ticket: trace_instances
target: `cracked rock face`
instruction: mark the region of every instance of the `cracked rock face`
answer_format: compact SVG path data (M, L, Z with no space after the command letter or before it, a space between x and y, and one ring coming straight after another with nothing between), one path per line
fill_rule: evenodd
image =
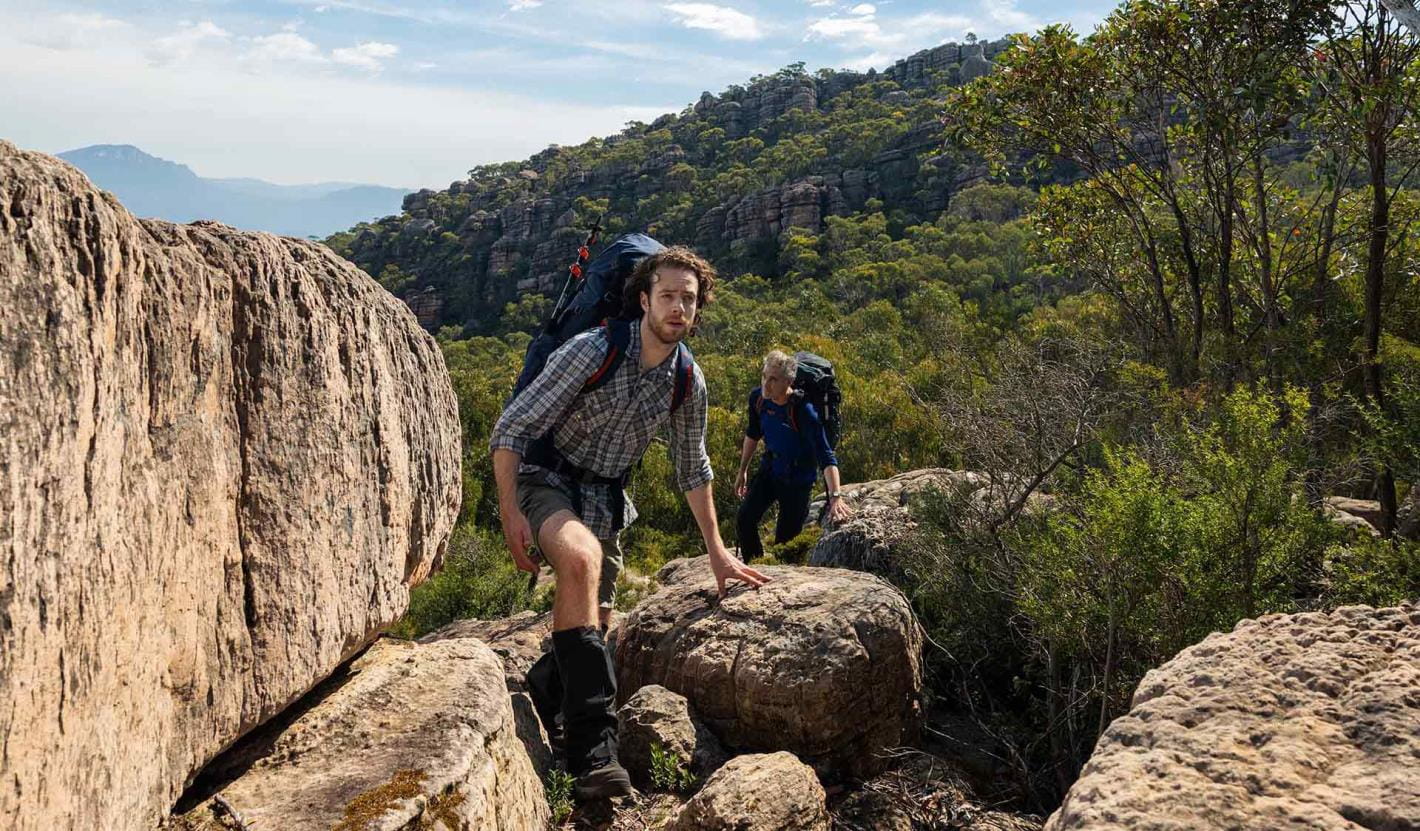
M829 831L829 823L824 790L813 770L789 752L740 756L728 762L709 778L701 790L685 805L672 826L672 831Z
M542 831L550 814L539 778L519 739L499 659L487 645L473 638L453 638L426 644L381 639L350 666L348 680L295 720L270 742L268 753L218 793L225 804L214 812L212 801L198 807L175 824L186 831L219 830L221 814L233 812L252 828L312 831L371 829L479 829L483 831Z
M921 631L905 598L891 584L875 576L846 570L803 567L762 568L774 580L757 591L736 586L724 602L715 603L715 585L705 557L671 562L657 575L664 588L638 605L622 624L615 655L621 699L649 684L658 684L687 697L698 716L728 748L739 750L790 750L825 774L870 775L883 767L880 751L910 743L920 730L922 712Z
M1064 802L1047 824L1048 831L1071 829L1153 831L1166 829L1385 830L1420 828L1420 605L1393 608L1345 607L1333 613L1308 613L1243 621L1230 633L1216 633L1145 676L1136 692L1131 711L1111 724Z
M200 223L183 226L134 218L69 165L0 141L0 501L0 701L0 828L152 828L198 770L221 749L298 698L404 612L410 587L424 578L443 551L459 502L459 421L441 353L404 306L357 269L316 244Z

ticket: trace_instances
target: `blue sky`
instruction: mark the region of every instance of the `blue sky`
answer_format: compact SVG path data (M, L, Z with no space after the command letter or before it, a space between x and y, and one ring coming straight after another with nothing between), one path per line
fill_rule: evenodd
M475 164L524 157L554 142L568 144L616 131L627 121L679 110L700 95L801 60L811 69L883 67L918 50L974 33L987 38L1063 21L1087 32L1115 5L1111 2L1048 3L1037 0L890 0L874 3L828 0L721 0L706 3L653 0L92 0L87 2L0 0L0 138L50 153L96 143L128 143L195 168L203 176L251 176L286 183L336 180L441 188Z

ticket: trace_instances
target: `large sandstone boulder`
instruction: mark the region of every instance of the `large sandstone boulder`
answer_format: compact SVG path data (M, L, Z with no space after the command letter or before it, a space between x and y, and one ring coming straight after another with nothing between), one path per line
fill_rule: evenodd
M386 639L378 642L352 664L342 684L263 745L267 751L241 775L173 825L185 831L218 831L224 814L238 816L252 828L291 831L327 831L331 829L479 829L489 831L541 831L550 815L540 779L519 740L499 658L483 643L474 639L448 639L425 645Z
M1076 784L1045 827L1051 831L1070 829L1153 831L1168 829L1411 829L1420 827L1420 620L1420 605L1392 608L1348 607L1329 614L1311 613L1243 621L1230 633L1212 635L1145 676L1135 694L1131 711L1110 724Z
M671 827L672 831L829 831L825 792L813 770L788 752L736 757L719 769L684 807Z
M919 732L922 715L921 631L904 596L877 576L838 569L771 567L761 569L774 579L759 591L736 586L725 600L717 603L715 585L705 557L669 563L658 576L663 588L637 606L624 620L614 656L622 700L647 684L658 684L687 697L695 711L728 748L740 750L790 750L827 774L869 775L882 767L881 751L910 743Z
M0 820L5 829L151 828L212 755L301 695L404 613L409 593L441 556L460 501L460 426L442 355L405 306L322 245L204 223L183 226L134 218L70 166L0 141L0 504Z

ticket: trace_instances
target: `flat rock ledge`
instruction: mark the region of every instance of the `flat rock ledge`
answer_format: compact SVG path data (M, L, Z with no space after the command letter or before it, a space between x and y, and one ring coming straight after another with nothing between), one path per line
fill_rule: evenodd
M1047 821L1046 831L1159 831L1179 829L1268 829L1272 831L1398 831L1420 828L1420 607L1413 603L1394 608L1346 607L1333 612L1270 616L1241 622L1231 633L1216 633L1145 676L1135 694L1131 712L1112 722L1060 809Z
M265 756L200 806L168 823L170 831L214 831L225 828L234 814L251 828L290 831L463 831L542 831L550 814L541 782L519 738L500 660L482 641L464 637L423 644L386 639L380 640L350 666L350 679L279 733Z

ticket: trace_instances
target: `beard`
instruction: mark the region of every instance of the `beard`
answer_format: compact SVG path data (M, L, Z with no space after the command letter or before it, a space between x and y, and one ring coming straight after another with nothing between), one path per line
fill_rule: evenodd
M677 327L671 324L667 318L657 317L648 311L647 315L649 327L653 335L664 344L668 345L677 343L685 339L691 327L688 321Z

